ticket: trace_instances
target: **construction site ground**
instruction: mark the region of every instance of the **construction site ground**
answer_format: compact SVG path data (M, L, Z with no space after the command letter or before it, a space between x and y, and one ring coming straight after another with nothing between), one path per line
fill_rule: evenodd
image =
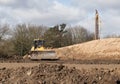
M22 57L18 57L12 58L10 57L6 59L0 59L0 84L120 84L120 39L104 39L106 40L92 41L87 43L79 44L62 48L56 50L56 51L58 55L61 59L59 60L41 60L35 61L22 59Z
M1 60L0 67L0 83L3 84L119 84L120 82L120 64L119 60L81 60L54 60L56 61L50 60L41 60L35 61L19 59L20 60L14 60L8 59L10 60Z

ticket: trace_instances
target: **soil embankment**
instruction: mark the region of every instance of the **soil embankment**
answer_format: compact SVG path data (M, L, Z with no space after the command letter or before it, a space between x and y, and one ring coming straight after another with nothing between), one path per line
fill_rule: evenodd
M120 61L120 38L110 38L106 39L94 40L89 42L78 44L77 44L70 46L65 47L57 49L56 50L58 56L62 59L78 59L76 60L80 59L85 60L100 59L98 60L102 59L111 60L115 60L119 59Z

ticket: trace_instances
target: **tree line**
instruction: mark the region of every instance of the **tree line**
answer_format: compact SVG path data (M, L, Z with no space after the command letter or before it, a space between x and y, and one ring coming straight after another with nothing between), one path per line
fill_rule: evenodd
M12 56L13 55L18 55L22 56L29 52L33 44L33 40L37 38L44 39L45 41L45 47L56 48L67 46L84 42L89 41L94 39L94 33L93 33L89 31L83 27L79 26L69 27L67 27L67 25L63 23L63 24L56 25L52 27L49 27L41 25L40 26L31 24L19 24L12 28L8 25L7 24L3 25L0 25L0 57Z

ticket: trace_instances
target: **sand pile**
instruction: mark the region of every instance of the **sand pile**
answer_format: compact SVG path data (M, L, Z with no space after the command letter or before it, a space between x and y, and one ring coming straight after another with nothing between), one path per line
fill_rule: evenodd
M74 45L70 46L57 49L56 50L58 56L62 58L60 59L120 59L120 38L109 38L107 39L94 40L89 42L88 42Z

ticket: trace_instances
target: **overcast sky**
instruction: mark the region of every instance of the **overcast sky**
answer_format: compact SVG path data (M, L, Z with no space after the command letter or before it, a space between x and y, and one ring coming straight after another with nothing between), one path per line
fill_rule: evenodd
M94 31L94 26L95 10L96 8L99 12L101 22L100 26L101 30L101 36L108 34L120 34L120 0L0 0L0 24L2 24L7 23L11 25L21 23L29 23L42 25L51 26L62 23L66 23L70 26L72 26L79 25L84 27L91 31Z

